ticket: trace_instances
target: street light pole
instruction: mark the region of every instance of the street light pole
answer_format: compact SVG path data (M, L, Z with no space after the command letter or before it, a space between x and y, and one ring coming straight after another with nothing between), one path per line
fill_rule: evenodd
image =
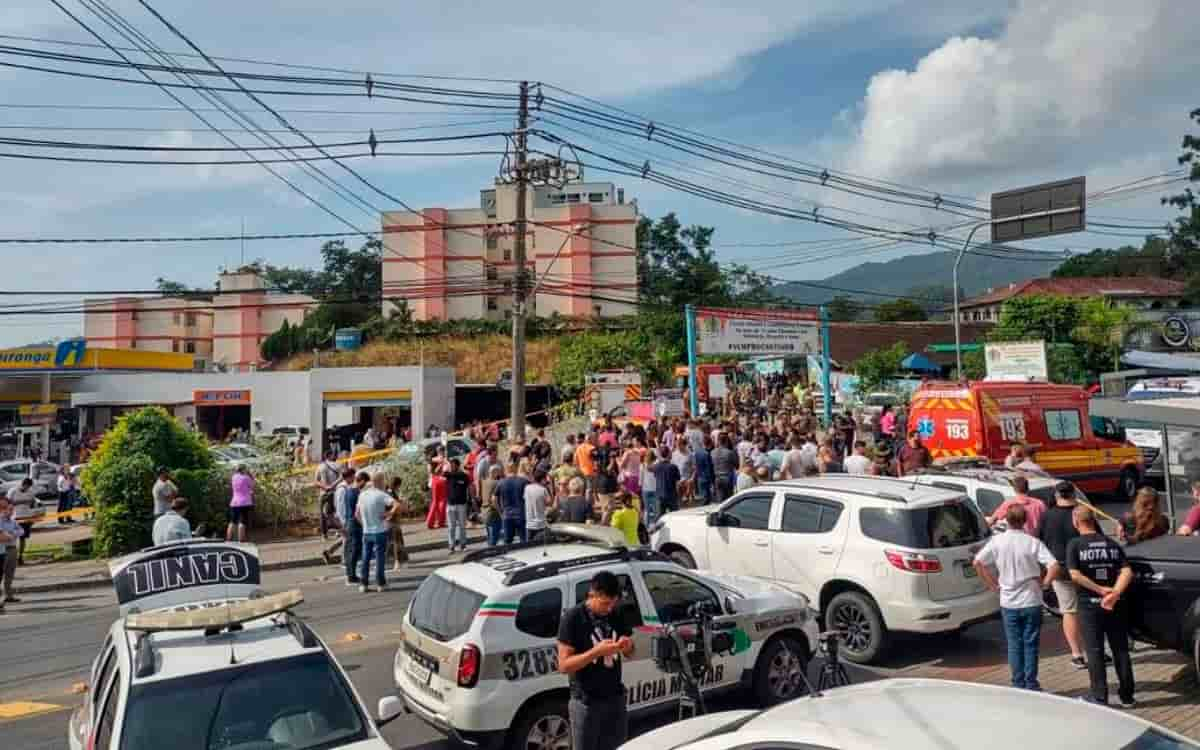
M962 381L961 335L960 330L959 293L959 268L964 255L969 247L975 233L981 228L995 224L1049 217L1057 215L1080 212L1080 207L1071 207L990 219L977 223L972 227L957 254L953 266L953 302L956 366L956 377Z

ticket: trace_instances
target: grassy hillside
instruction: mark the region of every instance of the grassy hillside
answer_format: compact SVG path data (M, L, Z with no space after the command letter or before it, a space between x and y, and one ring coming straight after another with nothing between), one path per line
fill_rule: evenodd
M502 370L511 367L512 350L510 337L497 335L466 337L448 337L413 339L397 342L372 342L353 352L321 352L320 363L321 367L399 366L420 364L455 367L457 383L494 383ZM546 336L529 340L527 352L528 381L532 383L551 383L554 364L558 357L559 341L557 337ZM302 354L279 364L278 370L304 370L312 367L312 354Z

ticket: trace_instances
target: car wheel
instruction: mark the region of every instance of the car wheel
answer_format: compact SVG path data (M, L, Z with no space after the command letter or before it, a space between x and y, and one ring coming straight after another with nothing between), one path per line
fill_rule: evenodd
M570 724L566 699L551 699L540 702L526 712L517 727L509 750L571 750Z
M1131 502L1136 496L1139 482L1137 471L1127 468L1121 472L1118 493L1124 501Z
M887 632L880 613L871 597L858 591L845 591L834 597L828 604L824 619L827 629L839 631L842 635L842 652L847 660L859 664L871 663L881 656L886 646Z
M670 551L668 556L672 561L681 566L693 570L697 568L696 562L693 556L687 550L680 548L675 548Z
M769 642L757 659L754 676L754 692L759 703L764 709L792 699L807 693L807 671L809 664L808 652L800 640L791 636L781 636Z

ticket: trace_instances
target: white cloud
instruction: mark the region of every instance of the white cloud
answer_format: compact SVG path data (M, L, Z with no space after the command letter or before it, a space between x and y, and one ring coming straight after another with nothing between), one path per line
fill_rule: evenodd
M858 118L848 149L849 169L865 174L934 185L971 185L982 179L1037 174L1102 165L1126 159L1129 149L1139 154L1149 150L1162 154L1160 165L1167 166L1186 120L1199 59L1193 6L1176 0L1146 0L1135 4L1119 0L1030 0L1020 3L996 38L953 37L923 57L912 70L887 70L874 75L858 108Z

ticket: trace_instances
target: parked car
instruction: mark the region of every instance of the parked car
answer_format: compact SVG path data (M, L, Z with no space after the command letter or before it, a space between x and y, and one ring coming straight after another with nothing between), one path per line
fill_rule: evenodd
M819 750L866 750L874 748L968 748L975 750L1007 750L1011 748L1081 747L1090 750L1200 750L1200 746L1184 737L1128 713L1046 693L949 680L898 678L845 686L810 699L795 700L765 711L734 710L711 714L670 724L642 735L622 745L620 750L725 750L761 748Z
M264 466L271 460L271 456L263 453L251 445L240 443L232 443L209 446L210 452L217 463L230 468L234 468L239 465L243 465L250 469Z
M893 631L928 633L956 632L998 614L998 599L977 576L971 563L988 533L983 515L963 492L901 479L845 475L828 476L768 483L741 492L720 505L687 509L669 513L651 529L651 547L686 567L767 578L808 597L821 613L825 628L845 632L844 654L858 664L877 661L887 649Z
M282 425L274 428L271 433L273 436L286 438L286 444L289 449L294 449L298 441L302 440L308 437L310 431L307 426L293 425Z
M1018 475L1025 476L1029 483L1029 495L1040 500L1049 507L1056 503L1055 488L1060 481L1051 477L1031 475L1000 467L982 466L945 467L933 467L915 475L905 476L907 480L919 483L963 492L971 498L984 516L991 516L1002 503L1016 494L1010 481ZM1076 488L1076 498L1089 503L1085 493Z
M946 456L985 457L995 463L1002 463L1016 442L1036 449L1035 461L1053 476L1071 481L1090 493L1115 493L1131 501L1143 476L1143 457L1137 447L1127 441L1124 431L1109 418L1090 419L1088 393L1083 387L1046 383L980 381L968 383L926 382L914 392L907 427L918 432L934 458Z
M41 501L57 500L57 478L59 470L59 465L44 461L35 461L28 459L15 459L8 461L0 462L0 492L6 493L12 487L20 483L23 479L28 478L33 480L35 495Z
M411 442L400 447L397 451L398 456L404 460L415 460L423 456L425 460L431 459L437 453L437 449L442 446L442 438L430 438ZM456 436L446 439L446 452L448 458L456 458L462 461L475 447L475 442L467 437Z
M1124 547L1135 576L1128 608L1131 615L1131 630L1134 638L1182 653L1189 657L1200 676L1200 538L1169 535Z
M712 669L702 678L701 689L707 694L743 689L753 693L764 707L794 698L805 691L803 677L817 643L816 617L805 598L764 580L685 570L659 554L643 548L628 548L621 533L607 527L556 523L545 540L475 551L456 564L441 567L423 580L404 615L393 669L396 695L381 699L378 714L384 720L405 708L437 730L464 745L495 750L552 750L569 747L568 677L557 670L556 639L562 612L586 600L590 580L600 569L617 575L622 593L617 613L632 628L636 654L621 669L631 716L676 708L682 691L680 678L661 669L651 655L651 641L667 626L690 619L697 604L718 615L740 645L713 657Z

